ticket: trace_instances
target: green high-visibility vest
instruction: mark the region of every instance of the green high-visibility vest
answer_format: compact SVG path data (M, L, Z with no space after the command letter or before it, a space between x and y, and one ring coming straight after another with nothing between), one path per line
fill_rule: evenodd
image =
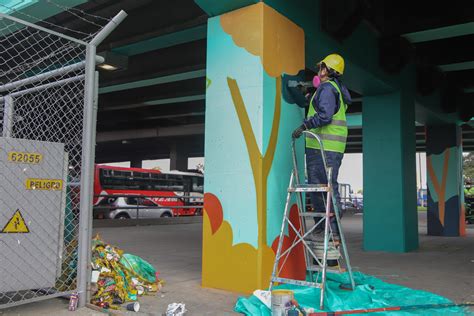
M337 84L332 81L327 81L339 92L339 110L333 116L331 123L322 127L311 129L310 131L318 135L321 139L323 144L324 150L344 153L345 150L348 132L346 117L347 106L344 102L342 94ZM320 149L318 141L313 138L306 137L306 148ZM316 111L313 103L316 93L315 91L311 99L307 116L309 118L315 115Z

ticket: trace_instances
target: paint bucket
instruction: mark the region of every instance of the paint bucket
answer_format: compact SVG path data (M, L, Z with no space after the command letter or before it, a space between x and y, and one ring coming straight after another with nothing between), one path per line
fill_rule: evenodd
M271 294L271 306L272 316L286 316L292 305L291 301L293 300L294 296L294 295L293 291L287 290L273 290Z

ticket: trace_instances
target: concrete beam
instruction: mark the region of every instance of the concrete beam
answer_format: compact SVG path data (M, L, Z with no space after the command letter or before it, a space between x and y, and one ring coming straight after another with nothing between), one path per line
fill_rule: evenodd
M100 94L126 90L144 87L173 82L203 77L207 74L204 68L200 70L198 70L181 73L174 74L148 79L130 82L114 85L99 88L99 91Z
M195 3L210 16L215 16L220 15L226 12L232 11L242 7L254 4L260 1L256 0L234 0L230 1L220 0L194 0Z
M174 24L160 29L155 29L151 31L134 35L135 36L128 37L118 40L113 41L108 44L108 49L120 48L125 47L129 45L136 44L154 38L158 38L166 35L167 36L177 33L177 32L189 29L206 24L208 18L207 14L202 14L202 15L178 24ZM140 14L136 16L144 16Z
M167 127L163 127L144 129L122 130L101 132L97 133L97 143L106 142L126 140L135 139L152 138L169 137L181 136L198 135L204 134L204 124L191 124L187 125Z
M408 39L412 43L417 43L437 40L468 35L474 34L474 22L470 22L468 23L460 24L437 28L404 34L402 36Z
M42 19L46 19L59 13L63 12L65 7L72 7L77 6L88 1L86 0L65 0L61 1L61 6L50 5L46 5L44 1L30 0L25 1L21 1L15 5L9 6L2 1L2 5L0 5L0 13L8 14L12 16L17 17L32 23L35 23Z
M441 65L439 65L438 68L445 72L453 71L457 71L464 70L474 69L474 61L467 61L465 62L456 63Z
M205 99L205 94L200 94L198 95L194 95L186 96L171 98L158 99L158 100L147 101L142 103L125 105L113 106L105 108L99 109L100 112L120 110L137 108L155 105L167 104L187 102L201 100Z
M128 56L131 56L145 53L151 51L173 46L201 39L206 38L207 25L203 24L198 26L183 30L168 34L163 35L127 45L121 47L113 48L112 51L118 53Z

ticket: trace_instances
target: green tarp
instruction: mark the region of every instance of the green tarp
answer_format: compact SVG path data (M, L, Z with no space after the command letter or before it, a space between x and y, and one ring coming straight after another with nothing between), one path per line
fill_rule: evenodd
M416 290L401 286L387 283L379 279L355 271L354 276L357 288L353 291L344 290L339 288L341 284L348 284L348 274L340 274L328 273L327 289L324 302L327 311L335 311L397 306L436 304L440 304L453 303L448 299L443 297L426 291ZM315 309L315 311L319 311L319 289L287 285L281 285L276 287L279 289L289 289L294 291L295 299L302 307ZM251 297L247 298L242 297L237 300L235 307L235 311L246 315L259 316L271 316L271 311L259 299L252 295ZM387 315L391 316L410 315L472 315L467 309L456 307L451 308L437 309L425 309L417 310L371 313L365 315Z

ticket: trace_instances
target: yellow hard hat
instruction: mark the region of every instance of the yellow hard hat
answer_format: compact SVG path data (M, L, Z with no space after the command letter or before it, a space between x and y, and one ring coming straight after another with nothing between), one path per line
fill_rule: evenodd
M344 71L344 59L338 54L331 54L327 56L319 63L324 63L327 67L332 69L336 71L340 74L342 75Z

